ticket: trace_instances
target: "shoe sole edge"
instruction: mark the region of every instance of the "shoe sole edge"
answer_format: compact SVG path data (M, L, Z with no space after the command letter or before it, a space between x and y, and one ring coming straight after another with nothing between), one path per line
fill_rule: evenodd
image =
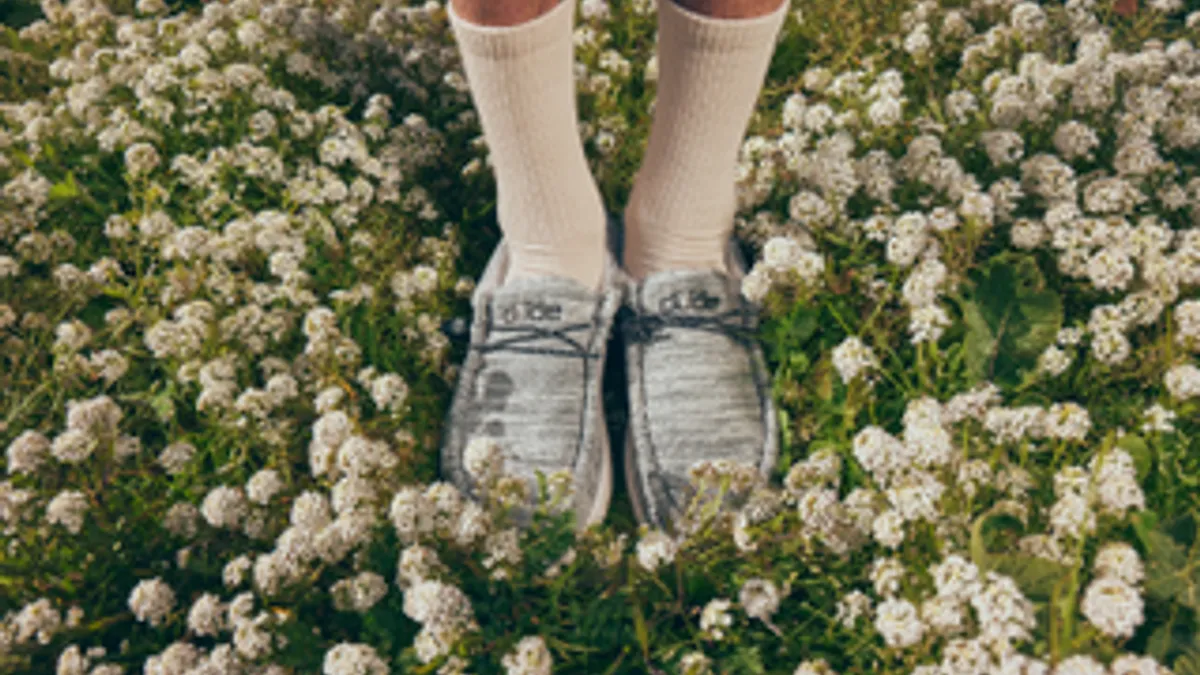
M601 470L597 492L586 519L582 521L581 528L585 529L603 522L611 504L613 488L613 473L610 436L602 413L599 422L601 461Z

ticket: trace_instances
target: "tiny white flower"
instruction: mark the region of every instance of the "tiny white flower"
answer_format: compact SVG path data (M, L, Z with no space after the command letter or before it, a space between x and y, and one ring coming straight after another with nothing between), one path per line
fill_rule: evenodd
M917 609L912 603L905 599L890 598L880 603L876 610L875 627L883 637L885 642L889 647L898 648L905 648L916 644L924 634L924 625L920 619Z
M758 578L753 578L744 582L739 592L739 603L746 614L751 617L756 618L770 625L770 619L778 609L782 598L779 590L775 584L769 580Z
M1084 616L1104 634L1114 637L1127 638L1131 637L1144 620L1143 611L1144 603L1138 590L1121 579L1109 576L1096 579L1086 589L1080 608Z
M843 382L847 384L863 373L880 365L872 349L856 336L850 336L834 348L831 354L834 366Z
M505 668L507 675L551 675L553 668L553 659L543 639L539 636L529 636L524 638L514 647L513 651L505 655L502 660L502 664Z
M463 467L470 476L478 481L484 482L493 477L501 475L504 469L504 455L500 444L493 438L480 436L474 438L468 443L463 455Z
M176 598L173 589L159 578L144 580L138 583L129 596L128 605L138 620L147 622L152 626L157 626L162 623L174 607Z
M727 599L715 599L706 604L701 614L700 625L701 630L714 640L721 640L725 635L725 630L732 625L733 618L729 611L732 605L731 601Z
M637 560L642 568L650 572L657 570L660 566L673 562L677 551L677 542L660 529L647 532L639 541L636 547Z

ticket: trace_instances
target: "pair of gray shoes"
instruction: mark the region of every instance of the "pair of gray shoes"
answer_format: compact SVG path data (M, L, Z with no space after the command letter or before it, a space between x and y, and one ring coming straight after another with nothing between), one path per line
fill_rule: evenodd
M525 479L536 496L536 475L568 471L574 478L574 511L580 528L602 521L610 504L613 482L610 442L604 415L601 384L607 344L620 308L629 307L622 324L630 404L625 467L629 492L638 519L651 526L671 530L694 494L688 471L696 462L722 460L756 467L766 478L777 460L776 415L762 351L754 339L758 311L741 296L740 280L747 267L731 239L725 261L729 272L680 270L653 274L636 284L619 267L620 229L610 213L608 258L600 292L570 279L552 276L506 280L510 255L502 239L475 289L469 351L461 368L442 443L442 473L468 495L477 498L477 486L463 464L467 446L479 436L494 439L503 451L506 472Z

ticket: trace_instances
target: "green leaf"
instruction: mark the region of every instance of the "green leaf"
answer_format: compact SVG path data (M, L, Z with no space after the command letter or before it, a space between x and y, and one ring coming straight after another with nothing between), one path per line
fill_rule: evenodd
M993 357L996 347L996 340L976 303L968 301L960 304L967 330L964 342L964 360L968 384L975 384L987 378L989 365Z
M153 396L148 400L149 404L156 414L161 422L166 423L173 419L176 411L173 399L173 387L168 386Z
M69 172L65 178L51 187L48 193L49 199L70 199L79 195L78 185L75 180L73 173Z
M1144 546L1149 547L1149 544L1146 538L1146 534L1156 528L1160 520L1159 516L1154 510L1146 510L1136 513L1132 518L1132 523L1135 533Z
M1146 653L1153 657L1161 663L1170 650L1172 642L1172 623L1164 623L1156 628L1148 638L1146 648Z
M1018 320L1008 334L1013 354L1036 359L1045 348L1053 344L1062 325L1062 308L1060 295L1051 290L1044 290L1020 296L1016 315Z
M1120 439L1117 443L1118 447L1128 452L1134 461L1135 467L1139 481L1144 479L1148 474L1150 470L1152 461L1152 457L1150 449L1146 442L1138 435L1134 434L1127 434Z
M1031 555L1015 554L1004 554L991 557L991 570L1011 577L1025 594L1033 599L1050 600L1055 584L1071 573L1071 568L1065 565Z
M631 605L633 615L635 631L635 635L644 657L648 659L650 651L649 635L645 619L642 613L639 601L635 598Z
M793 374L803 374L807 372L811 363L810 358L803 352L794 352L789 357L788 364Z
M741 647L727 660L727 665L732 669L728 672L736 673L761 674L766 672L765 668L759 648L755 647Z
M794 361L794 355L807 353L804 347L817 331L820 326L819 318L820 308L816 306L799 305L787 315L766 324L763 332L766 345L773 361L787 363L793 367L804 366L799 372L806 371L810 361L806 357L802 363Z
M1003 383L1017 383L1022 372L1033 367L1042 351L1053 342L1062 325L1063 311L1061 298L1047 283L1035 259L1030 255L1014 252L1006 252L992 258L972 277L973 285L965 302L960 303L967 328L965 347L969 373L972 378L989 377Z
M24 166L28 168L34 168L35 163L32 157L27 153L18 149L9 150L15 158Z
M994 571L1012 578L1026 595L1034 599L1048 600L1051 596L1055 585L1072 571L1070 567L1035 556L1011 553L993 553L988 550L988 541L992 533L1007 531L1022 532L1024 526L1017 517L999 508L993 507L976 519L971 528L969 548L972 560L982 571Z
M1190 547L1196 542L1197 536L1197 525L1195 513L1189 513L1178 516L1163 524L1162 530L1186 547Z
M1147 549L1146 568L1145 593L1148 599L1160 601L1175 600L1186 606L1200 610L1200 594L1197 589L1200 584L1200 572L1189 562L1187 550L1181 544L1164 532L1156 529L1138 533Z
M996 506L978 516L971 527L969 549L972 561L982 569L990 569L993 556L988 550L987 541L991 533L1003 529L1013 529L1019 531L1023 528L1022 522L1013 515Z
M778 425L781 435L782 447L789 450L793 447L793 438L791 416L788 410L781 406L778 411Z
M1185 548L1171 537L1160 530L1151 530L1145 534L1144 540L1147 545L1147 559L1148 563L1167 569L1175 570L1183 567L1187 564L1187 553Z
M1175 675L1200 675L1200 652L1195 649L1188 649L1172 664L1171 669Z

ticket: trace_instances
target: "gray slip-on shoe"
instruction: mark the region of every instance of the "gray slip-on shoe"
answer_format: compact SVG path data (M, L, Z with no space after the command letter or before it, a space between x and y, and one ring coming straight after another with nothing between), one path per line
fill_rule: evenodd
M630 287L628 320L622 322L629 392L629 420L625 453L626 477L635 514L642 523L672 531L695 494L688 472L698 461L724 461L757 468L763 479L770 476L778 457L777 418L764 356L756 335L759 309L742 296L740 286L747 267L732 238L726 252L726 270L672 270L652 274Z
M610 444L603 410L602 379L605 353L615 314L622 304L627 286L626 278L609 249L601 288L598 292L566 277L546 276L508 280L509 248L502 238L474 290L468 352L460 370L443 435L441 458L442 474L469 497L479 499L479 487L464 465L464 455L471 441L481 436L495 440L503 452L506 473L526 480L531 497L537 495L537 471L546 476L565 470L573 475L575 521L580 529L603 520L613 492ZM532 508L520 508L516 514L518 521L528 525ZM609 233L613 232L613 216L609 214Z

